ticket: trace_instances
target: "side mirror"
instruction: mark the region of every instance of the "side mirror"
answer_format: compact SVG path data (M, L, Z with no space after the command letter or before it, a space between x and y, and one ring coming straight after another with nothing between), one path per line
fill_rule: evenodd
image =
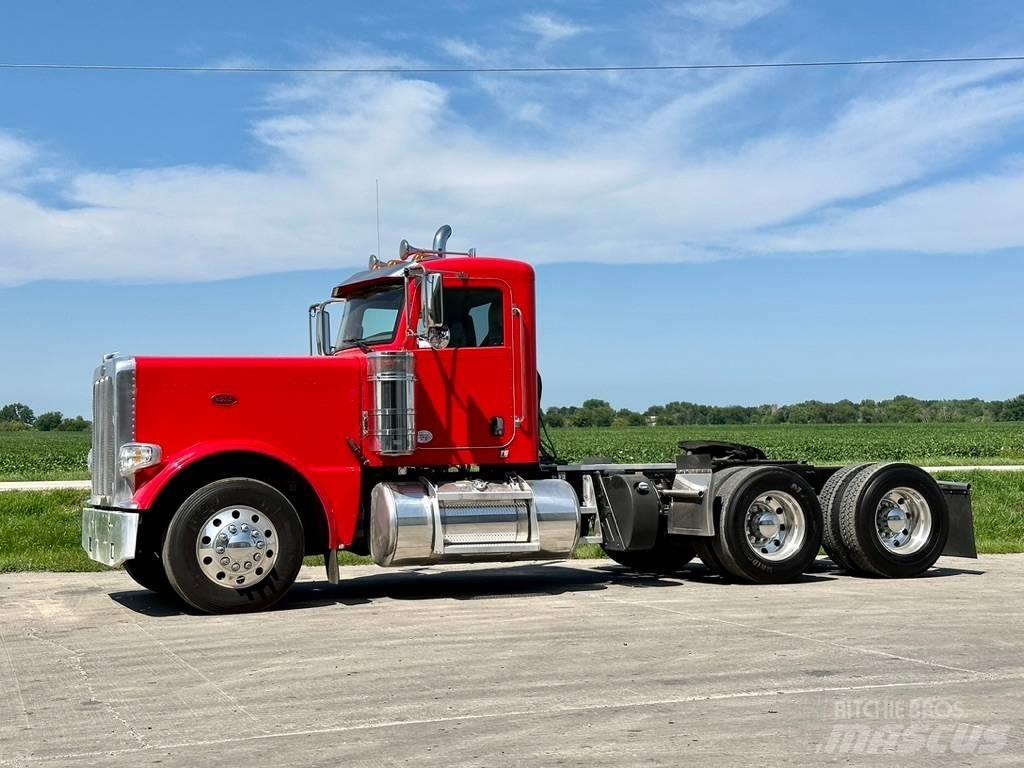
M331 323L329 313L325 307L321 308L317 316L316 338L318 354L327 355L333 354L334 350L331 338Z
M443 349L447 347L450 341L450 331L444 324L442 274L426 272L421 277L421 336L435 349Z
M444 323L443 310L442 274L428 272L423 275L421 288L422 292L422 301L421 314L424 330L428 332L442 327Z

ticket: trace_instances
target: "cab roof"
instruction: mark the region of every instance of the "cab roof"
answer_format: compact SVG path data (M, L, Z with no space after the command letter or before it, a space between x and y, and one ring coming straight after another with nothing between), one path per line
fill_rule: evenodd
M376 283L393 281L404 277L407 270L415 266L430 272L465 274L470 277L510 279L527 279L532 282L534 275L533 267L525 262L491 257L481 257L458 254L443 256L436 256L418 261L409 260L405 261L396 260L386 263L374 269L363 270L352 275L337 285L332 291L332 298L339 298L352 293L358 288Z

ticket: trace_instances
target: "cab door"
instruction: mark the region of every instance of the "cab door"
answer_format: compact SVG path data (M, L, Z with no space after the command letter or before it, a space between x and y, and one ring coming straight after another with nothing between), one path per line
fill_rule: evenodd
M503 458L502 452L514 439L516 427L516 363L513 346L512 297L508 284L502 280L445 275L443 289L443 309L444 323L450 335L446 348L435 349L421 342L416 351L417 452L429 463L480 464Z

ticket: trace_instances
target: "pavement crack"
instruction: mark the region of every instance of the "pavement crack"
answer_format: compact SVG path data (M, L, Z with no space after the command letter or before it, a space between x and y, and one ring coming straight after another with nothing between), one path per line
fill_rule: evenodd
M169 658L180 666L194 674L213 689L220 696L232 706L234 710L248 717L254 722L259 723L258 718L251 712L235 697L202 671L171 649L160 639L152 634L137 620L130 623L135 627L153 643Z
M24 699L16 668L5 638L3 632L2 626L0 626L0 644L4 652L6 660L11 672L15 693L17 697L22 718L26 728L31 728L31 724L29 720L27 708Z
M84 652L67 646L54 639L40 635L34 627L29 627L25 632L26 637L51 646L62 652L58 660L72 668L80 677L91 700L101 705L104 709L114 720L122 725L131 738L144 748L149 746L142 736L111 702L98 696L93 681L82 660Z

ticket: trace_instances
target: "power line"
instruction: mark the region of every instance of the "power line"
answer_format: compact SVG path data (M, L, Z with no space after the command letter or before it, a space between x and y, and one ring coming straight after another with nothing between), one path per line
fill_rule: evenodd
M114 71L137 72L238 74L407 74L430 75L461 74L527 74L629 72L801 68L849 67L860 66L988 63L1003 62L1024 62L1024 55L1018 56L989 56L807 61L649 65L569 66L439 67L280 67L258 66L189 66L161 65L0 62L0 70L87 71Z

